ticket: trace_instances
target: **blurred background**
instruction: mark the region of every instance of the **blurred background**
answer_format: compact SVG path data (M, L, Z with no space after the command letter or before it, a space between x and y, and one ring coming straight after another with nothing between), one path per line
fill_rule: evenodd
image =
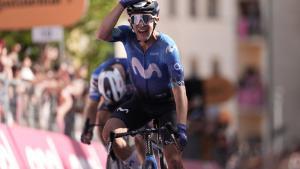
M186 85L189 104L188 118L189 130L189 143L184 152L184 160L201 162L202 166L230 169L300 169L300 112L300 80L298 72L300 72L300 28L299 11L300 1L293 0L158 0L161 9L158 30L171 36L178 45L185 69ZM84 120L83 109L87 95L89 76L92 70L109 57L127 57L121 43L112 44L95 40L95 33L101 21L117 2L109 0L33 0L29 1L4 0L0 2L0 117L1 123L9 126L16 125L65 134L74 140L79 140ZM125 12L118 24L128 24Z

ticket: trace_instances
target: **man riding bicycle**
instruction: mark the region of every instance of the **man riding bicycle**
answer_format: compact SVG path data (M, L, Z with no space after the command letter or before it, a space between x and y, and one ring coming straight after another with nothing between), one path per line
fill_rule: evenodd
M155 29L159 19L159 7L157 1L131 0L120 0L120 2L104 19L97 33L97 38L103 40L112 42L121 41L124 46L128 56L127 60L129 64L129 72L131 79L136 91L134 95L131 99L120 106L112 115L105 125L103 133L104 142L108 142L110 132L114 131L117 133L133 129L140 128L152 119L159 119L162 124L170 121L177 126L179 134L179 143L183 146L187 144L186 129L187 103L186 93L184 83L183 67L180 61L179 52L175 42L167 35L157 31ZM164 134L165 145L164 148L168 165L170 169L183 168L181 153L176 148L168 134ZM127 150L127 144L123 139L119 138L114 141L113 147L114 151L119 158L125 161L131 158ZM130 26L124 25L114 28L118 20L124 9L127 9Z
M89 91L89 97L85 106L84 113L87 117L85 125L99 124L98 131L99 137L104 144L102 136L103 127L111 114L119 105L127 100L131 97L133 93L133 89L128 73L128 67L127 60L123 58L110 58L98 66L91 75ZM83 132L81 136L81 142L86 144L90 144L93 137L93 126L88 130ZM140 165L136 155L137 155L134 149L130 151L133 157L134 162Z

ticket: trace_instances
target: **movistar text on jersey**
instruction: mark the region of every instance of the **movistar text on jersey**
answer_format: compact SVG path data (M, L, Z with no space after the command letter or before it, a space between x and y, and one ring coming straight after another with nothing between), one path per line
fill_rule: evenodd
M54 5L58 4L63 0L0 0L0 10L7 8L8 8L25 7L39 5L39 6L50 5Z

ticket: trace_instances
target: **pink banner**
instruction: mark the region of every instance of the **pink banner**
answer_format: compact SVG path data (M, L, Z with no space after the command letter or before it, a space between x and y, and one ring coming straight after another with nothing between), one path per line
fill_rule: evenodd
M187 169L221 169L217 164L210 162L204 162L189 160L184 160L184 167Z
M106 160L107 154L105 148L99 143L94 143L91 145L84 145L61 134L15 126L9 128L0 124L0 169L76 169L105 169ZM219 169L219 167L212 163L206 163L195 161L191 161L185 160L184 163L185 168L190 169Z
M0 169L19 169L26 168L21 157L17 154L19 154L14 144L14 141L13 141L8 129L5 125L0 124Z
M24 161L26 168L35 169L47 168L58 169L69 169L73 168L80 169L84 169L88 168L95 169L101 169L105 168L106 154L105 150L101 144L96 144L95 142L92 146L83 145L61 134L54 133L15 126L11 130L12 136L15 142L17 148L20 152L21 157Z

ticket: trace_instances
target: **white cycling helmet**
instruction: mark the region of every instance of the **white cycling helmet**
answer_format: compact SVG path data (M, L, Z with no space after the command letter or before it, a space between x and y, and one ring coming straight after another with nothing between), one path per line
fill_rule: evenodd
M124 95L126 91L126 86L121 74L117 68L111 68L113 69L103 71L103 72L99 74L98 80L98 84L99 92L104 96L105 100L109 101L110 102L117 102L121 100L121 99Z

